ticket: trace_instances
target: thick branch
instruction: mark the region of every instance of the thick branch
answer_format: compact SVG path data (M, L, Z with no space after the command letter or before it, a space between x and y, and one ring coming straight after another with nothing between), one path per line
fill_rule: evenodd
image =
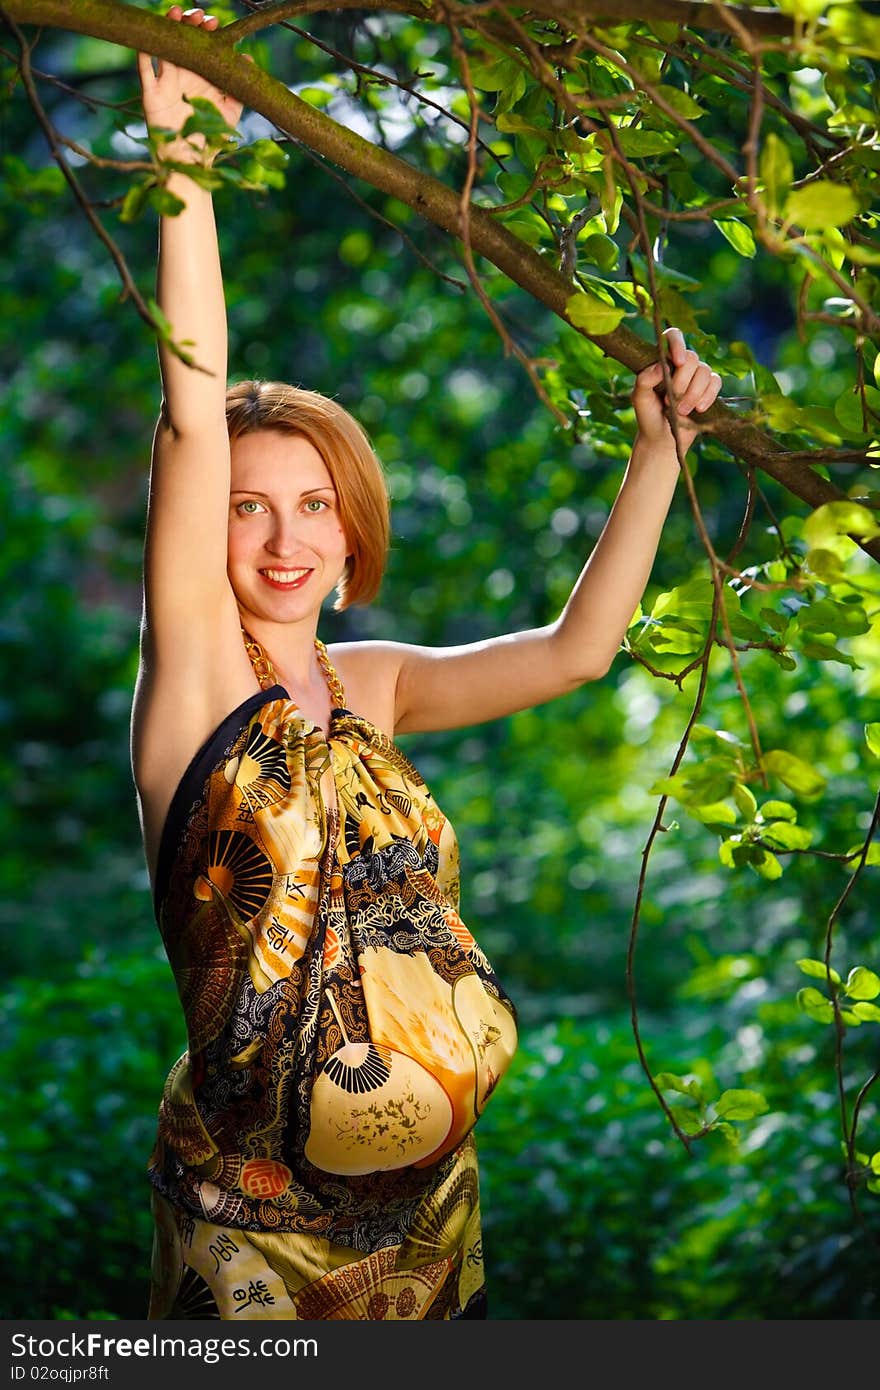
M563 24L568 20L585 18L609 24L635 21L650 22L671 22L683 27L727 34L731 31L721 16L721 7L707 0L623 0L538 0L527 5L479 5L480 13L484 15L492 9L549 17ZM431 20L431 7L427 0L395 0L371 4L366 0L282 0L278 4L261 6L260 10L230 26L238 39L288 18L334 9L379 9L415 15ZM723 7L753 36L793 36L795 24L791 16L769 8L751 8L732 5ZM467 27L467 9L465 5L454 17L463 27Z
M138 48L197 72L332 163L412 208L424 218L457 237L461 236L460 193L316 111L283 84L212 36L192 26L170 24L163 18L115 0L82 0L73 8L64 0L0 0L0 12L25 23L54 26ZM557 268L497 222L488 210L473 206L468 220L471 249L493 264L513 282L567 323L571 285ZM718 402L702 418L718 440L752 466L758 467L811 507L846 498L844 493L801 463L787 459L778 443L763 431ZM636 374L656 359L656 348L624 326L610 333L589 336L608 355ZM862 548L880 562L880 539L861 541Z

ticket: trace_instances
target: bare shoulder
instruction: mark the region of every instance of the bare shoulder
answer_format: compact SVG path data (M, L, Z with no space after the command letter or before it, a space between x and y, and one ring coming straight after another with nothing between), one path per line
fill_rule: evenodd
M399 674L408 650L407 644L388 641L366 640L361 642L334 643L328 647L328 654L338 673L344 689L347 707L378 727L390 737L394 735L396 696Z

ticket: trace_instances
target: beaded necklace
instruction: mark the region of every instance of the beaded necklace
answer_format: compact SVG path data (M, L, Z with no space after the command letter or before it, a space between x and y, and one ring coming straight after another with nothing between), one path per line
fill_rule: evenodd
M241 625L241 630L246 650L261 688L265 691L277 683L274 667L271 659L261 644L255 639ZM330 693L333 706L342 709L345 705L344 691L338 675L329 658L325 644L316 637L314 643L316 654Z

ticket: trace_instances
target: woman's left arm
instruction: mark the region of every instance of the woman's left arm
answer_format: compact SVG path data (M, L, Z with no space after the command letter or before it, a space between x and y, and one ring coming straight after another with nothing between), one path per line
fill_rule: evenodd
M550 628L550 655L568 689L606 674L647 586L663 527L681 471L674 437L657 389L664 377L659 361L637 376L632 396L638 431L619 493L600 537L580 575L560 617ZM679 441L685 453L697 435L688 418L707 410L717 397L722 379L686 347L681 331L674 328L666 331L671 368L671 380L677 407Z
M637 375L632 397L638 430L622 484L602 532L560 616L549 625L457 647L441 648L370 642L345 648L354 673L356 661L367 682L395 683L395 732L407 733L461 727L493 719L551 700L607 673L647 585L680 470L675 440L657 389L664 377L659 361ZM665 333L681 448L686 450L697 435L690 418L708 409L717 397L722 379L686 347L681 331L673 327Z

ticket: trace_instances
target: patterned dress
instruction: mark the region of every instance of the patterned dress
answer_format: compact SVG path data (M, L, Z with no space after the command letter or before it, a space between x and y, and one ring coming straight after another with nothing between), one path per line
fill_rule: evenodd
M458 852L454 833L415 768L384 733L341 706L333 709L329 737L303 719L284 687L275 684L239 705L194 758L174 797L162 839L155 885L156 915L182 1003L189 1047L166 1078L150 1171L155 1221L150 1319L440 1319L485 1316L478 1180L472 1128L516 1049L515 1010L458 912Z

